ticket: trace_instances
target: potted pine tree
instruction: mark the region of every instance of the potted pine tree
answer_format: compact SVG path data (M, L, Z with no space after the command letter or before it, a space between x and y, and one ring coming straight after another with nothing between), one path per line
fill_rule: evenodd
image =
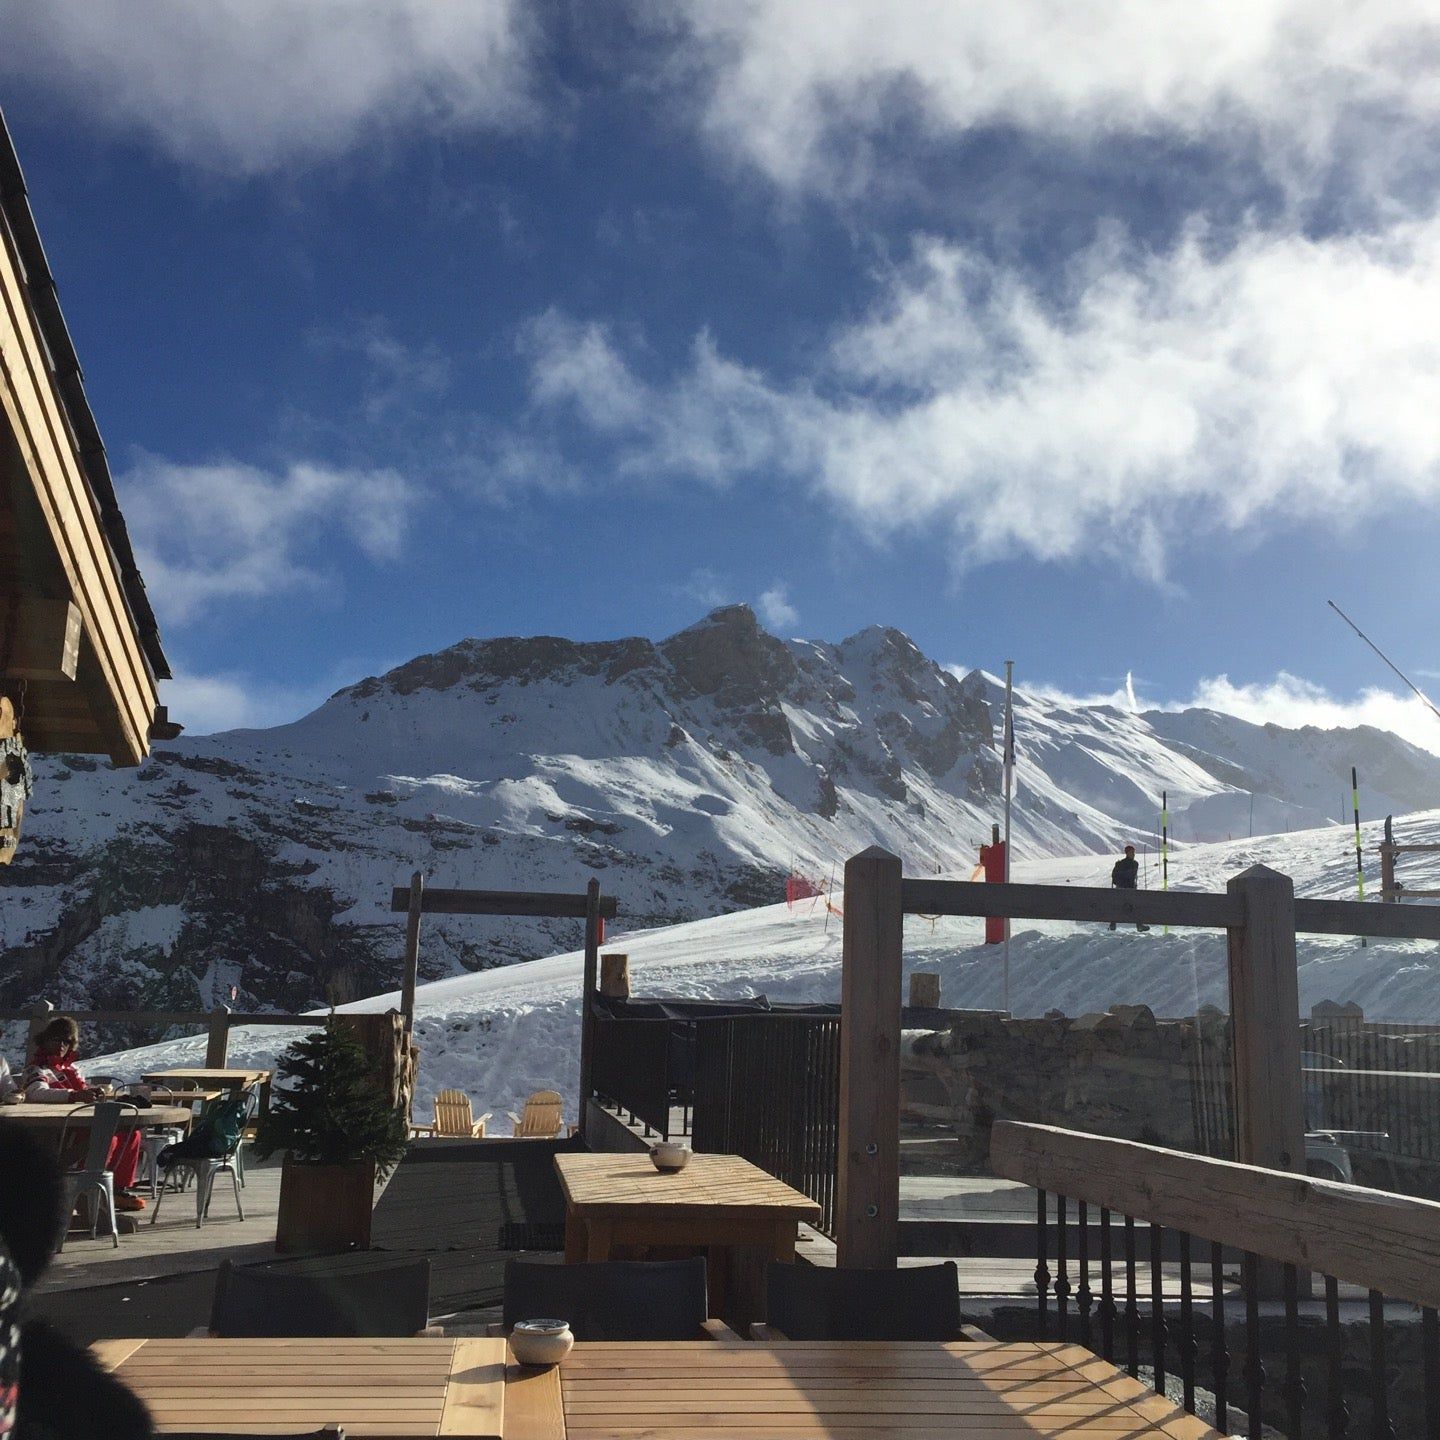
M324 1028L293 1043L280 1058L270 1108L259 1124L255 1147L261 1158L284 1151L275 1248L281 1252L369 1247L375 1183L392 1170L404 1154L409 1128L370 1072L363 1050L353 1033L333 1016Z

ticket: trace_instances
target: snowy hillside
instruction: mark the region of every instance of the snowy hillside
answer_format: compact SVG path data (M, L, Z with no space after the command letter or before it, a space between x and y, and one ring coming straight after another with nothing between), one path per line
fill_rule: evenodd
M416 1038L422 1053L416 1113L426 1113L436 1090L455 1085L471 1094L480 1109L502 1115L533 1089L555 1087L573 1099L578 1081L579 996L582 956L575 951L505 969L432 983L417 992ZM1191 1015L1203 1003L1227 1006L1225 937L1222 932L1137 933L1056 922L1018 926L1011 945L1012 1011L1034 1016L1056 1007L1073 1016L1121 1002L1149 1004L1159 1015ZM774 1001L839 1001L840 925L821 905L806 902L789 909L781 904L641 934L616 936L612 947L629 953L633 994L720 998L764 994ZM1323 1000L1358 1001L1371 1018L1440 1023L1440 954L1431 942L1373 942L1365 949L1347 937L1301 936L1299 944L1301 1009ZM1342 832L1321 830L1259 840L1191 847L1171 865L1172 888L1213 890L1253 863L1266 863L1293 876L1299 894L1335 898L1353 896L1353 855ZM906 968L939 969L946 1005L998 1009L1004 997L999 948L982 945L982 921L906 919ZM1043 883L1106 884L1109 860L1084 857L1018 864L1015 879ZM95 1068L125 1076L162 1065L195 1064L205 1049L202 1039L149 1048L98 1061ZM241 1063L270 1064L280 1041L273 1031L241 1029L230 1052ZM1440 887L1440 855L1408 858L1403 879L1412 887ZM1439 812L1416 817L1402 827L1404 838L1417 842L1440 842ZM371 1012L399 1005L392 992L343 1009ZM1369 826L1363 838L1368 850L1380 841L1379 826Z
M980 671L958 679L896 631L873 626L837 644L776 639L739 605L658 643L640 638L582 644L555 638L468 640L342 690L303 720L265 731L238 731L169 744L136 772L73 756L42 761L17 863L0 871L0 1005L42 998L69 1007L195 1009L235 997L236 1009L302 1009L388 990L397 980L401 928L387 908L391 889L417 867L435 884L579 890L593 873L618 900L626 929L672 924L778 900L791 867L823 880L850 853L877 842L902 855L912 873L967 875L1001 810L998 684ZM1106 706L1061 708L1020 689L1017 699L1016 855L1023 857L1110 853L1126 840L1148 841L1168 790L1174 835L1185 841L1247 832L1284 831L1338 815L1351 763L1360 765L1368 815L1440 806L1440 759L1379 731L1283 731L1208 712L1132 715ZM552 952L572 942L563 923L472 920L428 931L423 977L435 980Z

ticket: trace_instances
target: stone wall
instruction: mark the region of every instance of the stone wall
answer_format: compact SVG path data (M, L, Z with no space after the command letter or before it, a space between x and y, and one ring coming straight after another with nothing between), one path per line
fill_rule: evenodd
M902 1064L902 1106L906 1133L915 1138L938 1128L959 1142L959 1168L983 1171L989 1152L990 1129L996 1119L1029 1121L1209 1154L1230 1153L1229 1017L1208 1006L1197 1019L1157 1020L1148 1007L1116 1005L1109 1012L1070 1018L1054 1012L1043 1018L1010 1018L987 1012L957 1012L948 1031L907 1033Z

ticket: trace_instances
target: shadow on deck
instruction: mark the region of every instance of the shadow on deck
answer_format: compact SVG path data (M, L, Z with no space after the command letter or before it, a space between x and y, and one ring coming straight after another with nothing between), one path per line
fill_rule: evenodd
M84 1344L100 1338L181 1336L208 1321L215 1269L224 1258L242 1265L267 1264L317 1276L352 1272L404 1258L427 1257L431 1263L431 1314L433 1319L499 1304L505 1260L520 1251L557 1251L563 1248L564 1203L552 1159L560 1151L583 1148L578 1140L421 1140L413 1141L376 1203L370 1251L276 1259L273 1247L279 1165L251 1168L245 1193L247 1219L243 1224L214 1201L211 1221L197 1231L183 1197L168 1197L156 1228L143 1223L136 1234L123 1236L118 1251L105 1242L72 1239L33 1297L33 1309Z

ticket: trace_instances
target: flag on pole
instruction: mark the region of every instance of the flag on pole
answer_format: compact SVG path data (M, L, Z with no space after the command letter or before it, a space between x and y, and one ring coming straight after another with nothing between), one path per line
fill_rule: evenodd
M1003 756L1005 785L1007 792L1011 789L1016 756L1012 708L1008 695L1004 726Z

